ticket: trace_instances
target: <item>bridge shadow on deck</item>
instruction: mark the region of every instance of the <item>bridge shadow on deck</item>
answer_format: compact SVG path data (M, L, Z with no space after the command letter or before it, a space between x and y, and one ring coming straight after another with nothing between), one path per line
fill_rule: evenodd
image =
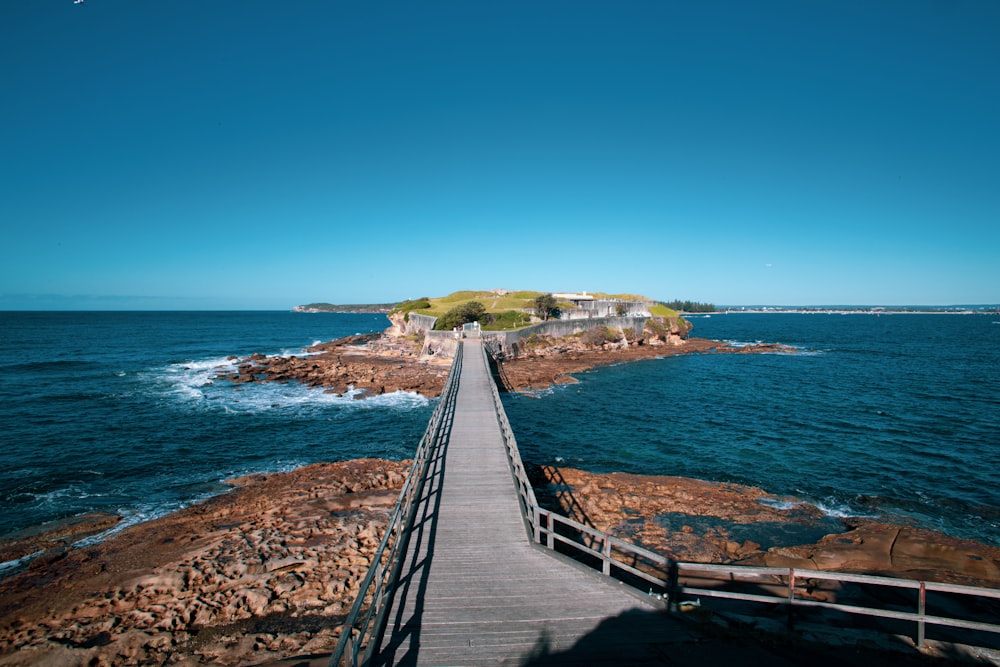
M499 358L499 351L495 348L491 348L487 343L487 362L491 375L499 393L512 393L516 391L506 372L503 359Z
M854 643L823 644L779 633L761 634L754 624L704 622L713 615L707 609L692 615L633 609L605 619L570 647L542 631L532 652L499 662L536 666L559 665L694 665L730 663L774 667L805 664L815 667L918 665L958 664L958 653L930 660L898 640L894 652ZM413 520L411 543L415 547L405 559L397 586L396 600L382 633L389 633L386 645L382 634L376 640L381 647L372 664L381 665L417 665L421 660L421 618L424 614L428 580L441 514L441 493L445 471L445 456L454 413L452 404L449 416L429 461L426 480L419 492L419 513ZM556 475L546 477L561 513L582 509L570 492L560 494L569 487ZM497 661L477 654L470 641L468 655L451 659L445 664L487 664L484 660ZM427 631L422 661L432 660L432 633ZM575 537L583 543L588 538L578 532ZM447 541L447 531L443 532L441 541ZM592 525L584 514L583 524ZM578 556L576 562L588 561ZM774 607L777 614L783 607Z
M665 612L630 610L605 621L565 651L552 651L544 637L527 660L521 663L522 667L562 667L581 666L606 667L630 665L649 666L673 666L738 665L742 667L789 667L801 665L812 667L924 667L979 664L992 665L997 663L965 652L960 648L948 645L937 647L934 654L923 654L899 641L896 646L875 644L849 635L842 636L842 641L832 643L806 640L790 635L765 634L753 628L722 628L711 623L695 621ZM668 627L677 624L690 630L689 634L663 632L666 623Z
M795 607L792 611L786 605L713 599L690 615L677 613L677 603L695 598L684 594L673 601L674 614L634 610L606 620L569 650L555 652L542 640L526 665L656 665L732 663L773 666L807 664L811 667L841 667L846 664L867 666L979 664L1000 665L1000 638L988 633L929 625L926 634L931 648L927 655L916 650L912 643L914 622L854 615L829 609ZM527 470L540 505L594 529L594 525L557 467L534 465ZM835 594L843 602L902 611L913 611L912 591L894 591L855 585L839 588ZM718 587L718 580L687 575L679 582L677 569L618 559L625 564L657 574L671 583L661 588L619 570L611 576L638 589L664 594L678 585ZM687 642L650 642L649 638L673 622L686 623L699 637ZM959 602L969 620L996 616L998 605L991 601ZM557 542L554 550L560 556L599 570L601 560ZM721 583L723 589L758 595L774 594L773 587L751 582ZM561 536L594 549L593 538L569 527L556 528ZM692 622L694 617L715 618L716 623ZM989 654L991 659L976 657Z
M379 646L382 642L387 631L392 640L376 652L372 665L416 665L420 643L421 617L424 610L424 602L429 573L432 563L440 513L441 495L446 466L446 456L455 414L455 399L457 392L452 392L442 425L435 439L435 445L428 463L428 468L420 493L414 502L419 512L414 518L407 542L402 548L404 554L410 549L413 557L403 560L393 602L394 607L389 616L388 628L383 628L372 640ZM409 642L408 652L397 658L396 651ZM407 617L410 595L414 601L412 613Z

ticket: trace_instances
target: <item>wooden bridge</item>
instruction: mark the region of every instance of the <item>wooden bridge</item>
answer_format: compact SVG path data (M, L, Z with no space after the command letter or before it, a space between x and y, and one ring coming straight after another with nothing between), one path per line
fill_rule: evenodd
M658 635L667 631L666 619L655 613L655 606L627 587L548 553L534 545L524 522L494 402L492 380L480 339L466 341L453 418L447 437L432 461L419 503L391 613L376 663L416 665L472 664L523 664L531 658L567 652L604 622L637 609L634 630L600 644L612 664L622 651L635 651L642 636L651 651Z
M705 596L725 602L765 604L767 608L785 607L790 626L793 608L839 611L916 624L916 647L923 643L926 624L1000 634L1000 624L928 613L927 592L999 600L1000 590L805 570L679 563L539 507L526 475L478 334L460 343L445 389L425 433L379 549L329 665L576 665L663 664L678 656L677 649L696 640L688 625L664 610L667 597L675 605L683 595ZM845 584L917 590L915 612L896 602L885 608L855 605ZM797 585L807 577L816 590L827 580L835 603L818 601ZM554 551L559 545L597 563L595 571ZM610 577L612 570L659 593L649 596ZM773 655L760 659L780 664Z

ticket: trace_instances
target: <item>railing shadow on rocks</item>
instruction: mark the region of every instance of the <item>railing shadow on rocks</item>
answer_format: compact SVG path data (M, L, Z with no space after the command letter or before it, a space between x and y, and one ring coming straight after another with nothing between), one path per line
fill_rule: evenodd
M725 613L754 625L777 621L789 632L808 622L812 627L843 623L845 617L855 626L900 637L912 629L910 646L921 647L933 630L935 640L1000 649L1000 590L881 576L780 567L751 567L734 564L684 563L594 528L584 514L582 523L540 506L495 385L491 382L493 399L528 538L541 548L573 554L574 560L591 565L604 575L629 584L668 604L668 608L708 616ZM348 618L329 666L368 664L373 656L395 585L413 520L413 499L420 496L430 461L438 455L437 448L447 437L463 355L460 347L441 399L423 437L411 471L376 556Z
M483 334L484 347L488 354L488 359L489 365L495 384L498 385L498 390L507 393L511 393L516 390L506 372L505 363L507 356L503 348L503 344L500 337L495 335Z
M680 562L595 528L557 470L549 467L547 479L561 486L560 509L580 515L582 522L540 506L495 385L493 398L528 534L536 544L571 557L667 603L672 610L702 609L702 597L721 607L728 606L755 619L781 608L788 631L794 629L797 617L822 616L820 623L827 623L831 617L846 616L856 622L867 618L868 630L901 634L914 627L912 645L920 648L926 641L929 628L944 640L1000 648L1000 590L994 589L883 576L802 569L791 567L752 567L735 564L707 564Z
M593 531L581 531L566 523L552 521L550 525L546 514L546 524L542 529L546 535L551 528L554 540L556 533L563 539L554 542L551 547L546 543L547 547L600 569L596 562L588 562L576 546L570 547L564 545L564 540L575 545L579 544L596 550L598 539L594 537L601 532L590 518L585 508L577 499L570 484L566 480L558 468L550 465L532 465L527 466L529 479L534 487L540 511L549 511L561 516L572 519L581 523Z
M416 450L411 468L395 505L384 534L353 605L346 618L337 645L328 663L329 667L339 667L369 664L377 647L378 639L386 624L388 611L398 582L416 512L431 463L441 456L440 449L447 442L454 416L459 378L463 361L463 345L459 343L452 366L438 403Z

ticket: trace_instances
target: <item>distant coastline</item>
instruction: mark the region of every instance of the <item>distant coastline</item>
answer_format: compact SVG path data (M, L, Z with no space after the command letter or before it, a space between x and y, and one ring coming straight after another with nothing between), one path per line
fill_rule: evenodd
M326 303L315 303L311 304L294 306L291 311L302 313L390 313L397 304L396 303L382 304L343 304L339 305Z
M945 306L934 306L922 305L900 306L840 305L793 306L756 305L729 305L719 306L712 310L677 310L679 314L687 317L735 313L780 313L813 314L951 314L969 315L976 314L996 315L1000 314L1000 304L961 304ZM370 304L344 304L312 303L303 305L297 305L292 308L292 312L307 313L391 313L400 303Z
M751 313L839 314L948 314L971 315L979 314L992 315L1000 314L1000 306L996 305L917 306L842 306L767 306L755 305L753 306L725 306L710 314ZM687 316L703 314L699 313L692 314L682 313Z

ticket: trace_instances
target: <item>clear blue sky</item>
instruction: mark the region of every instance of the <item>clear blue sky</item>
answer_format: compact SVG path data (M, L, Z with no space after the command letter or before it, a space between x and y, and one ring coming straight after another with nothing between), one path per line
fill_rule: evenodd
M0 308L289 308L295 304L381 302L474 288L607 291L730 304L944 304L1000 302L1000 7L996 0L634 1L372 2L217 0L6 0L0 4L0 229Z

